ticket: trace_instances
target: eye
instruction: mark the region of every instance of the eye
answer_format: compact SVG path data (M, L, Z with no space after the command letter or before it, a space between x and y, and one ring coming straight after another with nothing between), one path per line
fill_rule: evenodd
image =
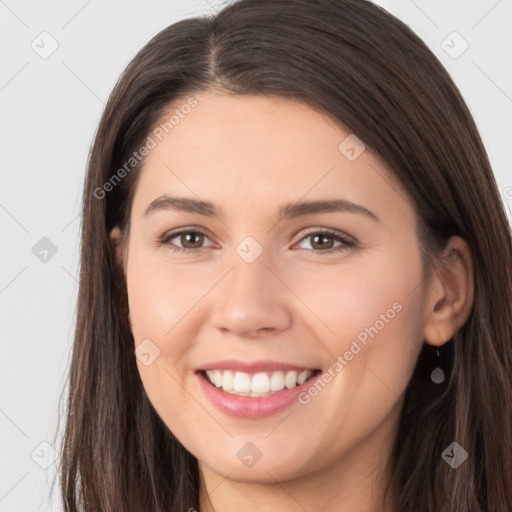
M201 246L207 238L208 239L207 235L200 231L196 230L182 230L172 233L166 234L159 240L159 244L167 245L171 250L185 253L198 252L206 248ZM176 238L181 245L177 245L171 241L175 240Z
M334 230L322 229L324 230L312 231L302 238L299 243L309 239L310 243L311 249L307 248L305 249L320 253L327 253L340 252L357 246L354 240L340 234ZM335 246L335 242L339 242L339 245Z
M357 246L357 244L353 239L343 235L333 230L324 229L322 230L312 231L304 236L299 243L309 239L311 248L300 248L307 250L312 250L317 253L327 253L340 252ZM158 245L165 245L174 251L184 253L196 253L215 245L212 243L206 246L203 245L206 240L211 240L203 231L187 229L166 234L158 240ZM172 241L176 239L177 243ZM338 245L334 244L338 241Z

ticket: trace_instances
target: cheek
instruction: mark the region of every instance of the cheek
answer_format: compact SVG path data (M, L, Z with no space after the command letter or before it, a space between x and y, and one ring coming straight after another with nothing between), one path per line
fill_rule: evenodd
M308 322L318 325L317 332L322 334L323 346L331 356L331 363L326 364L333 374L341 377L332 379L332 386L338 390L332 396L339 394L350 394L356 403L360 404L357 409L364 415L365 406L388 409L407 386L422 345L423 319L423 307L420 295L421 285L421 260L410 246L405 252L387 252L373 258L371 262L354 259L354 264L339 265L296 281L294 291L315 315L308 314ZM335 361L341 363L334 367Z
M365 272L340 272L338 278L325 279L323 291L317 286L316 292L307 294L307 304L325 321L335 334L319 324L318 332L323 333L321 349L332 355L326 362L323 377L325 384L310 387L300 399L309 417L322 418L322 424L330 426L324 434L325 442L335 451L343 452L377 429L401 404L400 399L410 380L422 341L422 305L419 293L411 291L419 278L418 268L413 263L409 268L403 267L399 273L397 266L365 267ZM307 282L299 293L307 293ZM339 438L339 432L345 432L343 439ZM390 268L395 268L396 272L390 272Z
M190 424L200 423L202 411L198 409L185 391L183 386L189 370L186 359L192 340L196 337L194 323L190 321L194 305L207 290L206 284L202 285L194 280L186 273L164 268L160 261L151 261L151 257L134 255L129 266L127 283L130 314L135 345L140 354L150 352L151 363L146 365L143 357L137 357L136 361L140 377L147 396L157 413L171 431L180 439L187 439ZM145 347L143 351L137 347ZM175 411L180 411L178 416Z
M189 365L186 358L192 341L196 338L195 323L190 320L194 313L194 305L207 290L206 285L187 278L187 274L166 268L159 261L151 261L151 257L139 257L134 254L128 273L127 283L129 307L136 354L150 353L150 364L146 365L143 357L139 356L136 361L141 379L148 398L164 422L175 415L176 410L182 411L185 416L191 418L196 414L190 401L183 392L181 384L185 380Z
M178 349L177 342L183 338L183 329L187 328L189 315L193 313L194 306L211 287L211 280L206 276L201 276L189 269L193 267L184 268L174 267L165 264L161 257L139 255L135 254L129 264L127 284L130 314L133 326L133 332L136 344L145 338L153 338L158 339L160 343L170 344L173 349Z
M307 308L302 308L305 313L304 318L310 324L318 325L318 333L324 333L323 339L332 350L333 354L350 347L345 345L357 337L364 342L365 334L369 337L368 330L374 333L374 326L380 332L394 332L393 339L409 339L408 325L413 318L420 317L418 294L413 291L421 282L421 263L419 257L412 256L413 249L409 248L407 258L402 258L401 252L383 252L379 254L373 254L371 258L357 257L335 265L323 267L319 266L314 273L310 271L297 272L301 277L289 275L286 282L293 283L293 292L303 301ZM407 321L402 325L405 317Z

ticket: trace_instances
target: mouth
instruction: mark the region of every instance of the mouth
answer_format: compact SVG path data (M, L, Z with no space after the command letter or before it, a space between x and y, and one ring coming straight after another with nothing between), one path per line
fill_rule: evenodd
M251 373L225 369L213 369L209 370L198 370L197 372L208 384L225 392L233 395L259 398L273 395L283 390L295 388L316 377L322 371L319 369L311 369L280 371L255 372Z

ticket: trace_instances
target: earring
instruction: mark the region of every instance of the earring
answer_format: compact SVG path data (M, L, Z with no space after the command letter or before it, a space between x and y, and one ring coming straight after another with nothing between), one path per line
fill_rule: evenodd
M431 378L432 382L436 384L440 384L444 382L445 378L445 374L443 370L439 365L439 361L440 357L439 354L439 350L436 350L438 359L438 365L432 370L431 374Z

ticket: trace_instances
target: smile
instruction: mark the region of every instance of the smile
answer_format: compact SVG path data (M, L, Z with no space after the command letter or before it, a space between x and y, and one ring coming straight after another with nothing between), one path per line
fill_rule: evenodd
M252 419L264 418L285 410L297 401L300 394L313 384L313 381L321 375L321 370L308 369L263 371L251 372L238 371L226 369L215 369L211 366L209 370L199 370L195 372L198 382L203 394L214 407L222 413L234 417Z
M236 371L215 369L216 370L207 370L203 373L212 385L228 393L240 396L259 397L265 397L281 391L286 388L291 389L299 386L315 375L316 370L290 371L281 371L250 373L240 371Z

